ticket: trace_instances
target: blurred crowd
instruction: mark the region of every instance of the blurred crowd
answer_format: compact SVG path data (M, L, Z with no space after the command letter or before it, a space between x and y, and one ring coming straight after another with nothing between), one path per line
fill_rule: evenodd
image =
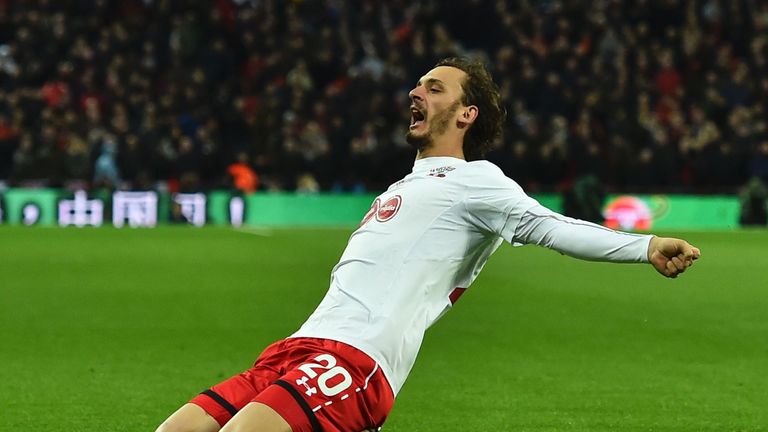
M756 0L505 0L467 0L457 4L425 0L0 0L0 179L12 185L149 189L161 184L175 191L233 187L244 190L379 191L411 170L414 153L404 139L410 119L408 90L441 57L463 55L484 58L500 87L509 114L503 135L489 158L531 192L564 188L582 176L593 175L611 190L712 192L733 191L754 176L768 181L768 64L768 3Z

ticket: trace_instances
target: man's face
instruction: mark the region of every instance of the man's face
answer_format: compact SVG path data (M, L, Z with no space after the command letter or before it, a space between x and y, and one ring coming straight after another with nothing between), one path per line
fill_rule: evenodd
M419 80L416 86L409 94L412 102L411 107L411 123L406 138L408 142L419 150L426 148L451 128L456 128L456 115L459 108L463 106L461 100L463 96L463 90L461 86L466 77L466 73L457 68L446 66L441 66L431 70Z

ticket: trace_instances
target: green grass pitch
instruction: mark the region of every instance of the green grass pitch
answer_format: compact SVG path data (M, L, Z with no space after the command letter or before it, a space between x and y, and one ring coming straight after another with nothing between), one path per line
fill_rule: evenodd
M482 275L449 315L428 331L420 357L383 431L387 432L508 431L768 431L768 231L666 233L685 237L702 249L703 257L690 272L675 280L665 280L648 266L592 263L574 260L534 246L515 248L505 245L492 257ZM197 392L248 367L266 345L293 332L316 306L326 290L330 272L345 244L351 229L243 231L225 228L81 229L0 227L0 431L149 431Z

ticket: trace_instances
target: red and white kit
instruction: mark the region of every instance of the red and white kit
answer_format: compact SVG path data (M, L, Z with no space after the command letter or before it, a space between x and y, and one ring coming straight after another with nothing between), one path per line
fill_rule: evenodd
M412 172L377 198L352 236L339 262L332 270L330 288L317 309L291 338L315 338L341 342L363 352L374 363L346 364L341 366L352 375L355 386L359 386L359 379L372 371L370 364L377 363L394 396L400 391L414 363L426 330L448 311L476 278L492 253L505 241L515 245L536 244L582 259L619 262L647 262L647 251L651 236L617 232L598 225L562 216L547 209L525 194L521 188L495 165L486 161L467 161L449 157L431 157L416 160ZM311 392L303 385L295 386L295 380L316 379L335 370L329 357L310 357L300 360L321 366L300 366L282 378L301 393ZM305 404L319 413L331 415L335 407L342 407L332 396L324 402L318 399L322 384L306 381L319 391L307 396ZM326 386L335 392L340 376L327 376ZM391 392L388 388L374 398L384 401ZM353 428L325 429L360 432ZM329 351L340 365L342 358ZM332 401L327 412L322 405ZM366 414L362 412L356 415L362 419ZM317 376L311 378L310 368ZM278 405L268 404L279 411Z

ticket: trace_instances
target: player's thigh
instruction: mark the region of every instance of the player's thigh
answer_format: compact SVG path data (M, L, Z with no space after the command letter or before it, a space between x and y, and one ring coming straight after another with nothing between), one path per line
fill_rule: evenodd
M199 406L191 403L187 403L180 408L174 413L158 427L157 432L214 432L220 429L219 423L203 409Z
M291 432L292 428L283 417L270 407L264 404L257 402L251 402L239 411L225 426L221 432Z

